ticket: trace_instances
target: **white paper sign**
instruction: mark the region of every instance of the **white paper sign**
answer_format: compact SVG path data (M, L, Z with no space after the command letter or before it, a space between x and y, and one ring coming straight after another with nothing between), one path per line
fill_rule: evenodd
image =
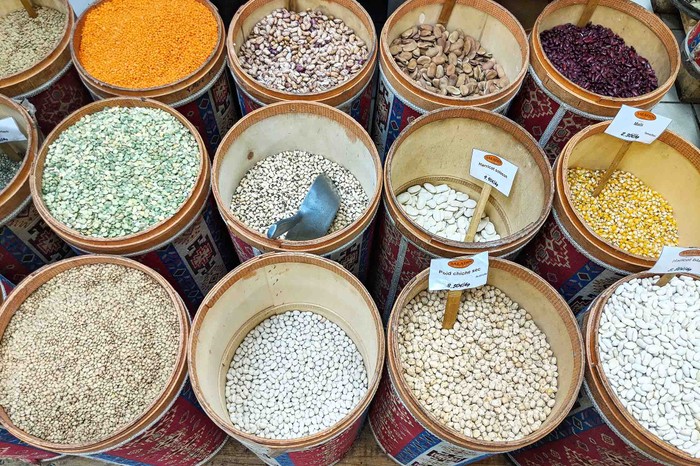
M487 251L468 258L440 259L435 259L431 260L429 279L429 291L448 290L461 290L478 287L487 283L489 262Z
M20 130L17 124L13 118L9 117L8 118L0 119L0 143L11 142L18 142L27 140L23 133Z
M700 275L700 248L691 248L673 247L665 246L657 262L648 272L656 274L679 273L684 273Z
M489 184L505 195L509 196L515 176L518 170L518 167L499 156L477 149L473 149L470 170L470 175Z
M626 141L639 142L646 144L650 144L656 140L666 129L672 121L671 119L657 115L651 112L637 109L629 106L623 105L612 122L605 131L605 133Z

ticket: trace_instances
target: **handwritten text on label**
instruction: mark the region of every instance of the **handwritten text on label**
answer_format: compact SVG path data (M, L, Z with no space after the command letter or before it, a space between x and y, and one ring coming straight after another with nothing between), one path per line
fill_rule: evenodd
M663 249L659 259L649 272L656 274L679 273L684 273L700 275L700 248L692 248L672 247L666 246Z
M671 119L657 115L651 112L637 109L629 106L623 105L616 116L606 130L605 133L626 141L637 142L648 144L653 142L664 132L671 122Z
M27 140L23 133L22 133L14 119L10 117L6 117L8 118L0 119L0 143L11 142L19 142Z
M484 252L468 258L448 259L434 259L431 261L429 278L429 291L446 290L462 290L485 285L488 277L488 253Z
M473 149L470 170L470 175L492 186L505 195L508 196L511 190L514 178L518 170L518 167L499 156L477 149Z

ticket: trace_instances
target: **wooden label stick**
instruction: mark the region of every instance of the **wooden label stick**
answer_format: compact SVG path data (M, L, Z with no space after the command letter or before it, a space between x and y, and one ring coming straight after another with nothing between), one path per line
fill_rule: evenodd
M624 141L610 165L606 170L598 184L592 193L593 197L597 197L602 191L614 172L620 164L633 142L628 141Z
M465 237L465 242L473 242L474 239L477 232L478 226L481 220L481 217L484 211L491 193L492 188L490 184L484 182L481 192L480 197L476 206Z
M295 12L297 12L297 1L295 0L288 0L288 11Z
M488 184L484 182L479 200L475 208L474 214L469 225L465 238L465 242L472 242L476 234L479 223L483 212L489 199L492 187ZM443 329L452 329L456 320L463 291L459 290L448 291L447 301L442 326Z
M31 18L35 18L37 17L37 13L31 2L31 0L21 0L21 2L28 14Z
M457 319L460 304L463 291L461 290L455 290L453 291L448 291L446 304L445 311L442 324L442 329L452 329Z
M449 20L455 5L456 0L445 0L438 19L438 24L446 25Z
M669 283L671 279L676 275L672 273L668 273L661 276L661 278L656 282L655 286L662 287Z
M592 16L597 6L598 6L599 0L588 0L585 6L581 16L577 24L578 27L583 27L590 22Z
M652 144L668 127L672 120L645 110L640 110L623 104L617 114L605 130L605 134L609 135L622 140L623 142L613 160L596 187L592 193L593 197L597 197L601 192L613 174L620 164L627 152L633 143L644 144Z

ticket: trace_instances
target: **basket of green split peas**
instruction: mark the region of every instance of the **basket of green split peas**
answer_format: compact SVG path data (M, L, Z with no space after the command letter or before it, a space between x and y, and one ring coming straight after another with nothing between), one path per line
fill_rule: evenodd
M225 235L225 228L217 222L212 203L207 202L210 189L210 163L201 136L184 116L164 104L148 99L116 98L99 101L82 108L61 123L47 138L37 156L31 175L32 196L39 212L48 225L78 253L114 254L128 256L164 271L193 313L206 293L231 267L232 248ZM183 278L183 271L193 276Z

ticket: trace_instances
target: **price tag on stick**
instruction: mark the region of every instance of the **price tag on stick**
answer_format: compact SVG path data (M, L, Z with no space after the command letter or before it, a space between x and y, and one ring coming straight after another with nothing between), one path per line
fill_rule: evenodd
M637 142L645 144L651 144L665 131L672 121L671 119L657 115L651 112L637 109L629 106L623 105L604 133L629 142Z
M487 283L489 262L487 251L471 257L448 259L437 259L431 260L429 279L429 291L448 290L447 300L443 322L443 329L451 329L456 321L463 290L478 287Z
M700 248L689 248L665 246L657 262L649 271L650 273L663 275L656 284L658 286L665 286L675 274L684 273L696 275L700 275Z
M605 133L615 137L624 141L610 165L605 172L592 194L596 198L605 186L614 172L620 164L629 149L633 143L651 144L665 131L672 121L671 119L661 116L656 115L651 112L637 109L629 106L623 105L618 113L606 130Z
M495 188L506 196L509 196L518 168L517 166L500 157L478 149L473 149L470 170L470 175L490 185Z
M482 181L483 185L481 193L465 237L465 242L472 242L476 234L480 220L490 196L492 188L495 188L505 195L509 196L518 168L518 167L499 156L477 149L473 149L470 170L470 175L475 178Z
M488 269L488 253L481 253L467 259L441 260L432 260L429 285L429 290L449 290L443 322L443 329L451 329L456 321L462 294L462 290L486 284ZM476 206L465 237L465 242L473 242L478 226L493 187L508 196L512 187L518 167L499 156L477 149L473 149L470 170L470 175L482 181L483 185L479 200ZM459 272L455 269L464 269Z
M22 133L14 119L10 117L6 118L0 120L0 144L10 142L19 142L27 140L26 136Z

